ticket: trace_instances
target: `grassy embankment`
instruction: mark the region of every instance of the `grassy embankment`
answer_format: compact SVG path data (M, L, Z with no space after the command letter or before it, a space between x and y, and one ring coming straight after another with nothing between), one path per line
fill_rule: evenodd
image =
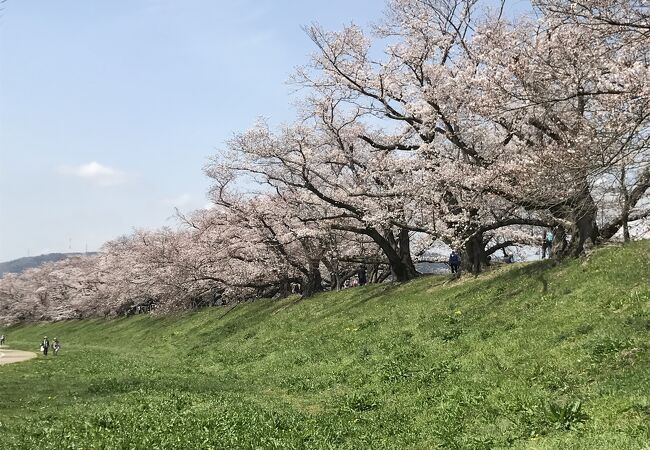
M387 284L351 289L306 300L260 301L230 309L220 308L164 318L140 317L108 321L94 320L23 326L7 330L13 348L35 350L43 334L62 338L62 355L0 367L0 448L16 448L422 448L641 449L650 444L650 241L621 248L601 249L589 258L554 267L548 262L503 267L476 279L469 277L445 284L446 277L426 277L403 285Z

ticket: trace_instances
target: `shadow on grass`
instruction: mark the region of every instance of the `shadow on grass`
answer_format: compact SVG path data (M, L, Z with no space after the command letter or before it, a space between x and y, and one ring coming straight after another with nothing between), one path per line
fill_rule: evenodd
M551 270L557 266L557 262L550 260L512 266L497 267L486 273L460 283L455 282L447 284L444 288L431 294L439 296L441 301L452 300L458 304L464 304L474 309L474 313L479 315L492 313L510 303L528 300L537 293L542 295L547 293L549 289L548 275ZM523 293L531 294L526 297L522 297Z

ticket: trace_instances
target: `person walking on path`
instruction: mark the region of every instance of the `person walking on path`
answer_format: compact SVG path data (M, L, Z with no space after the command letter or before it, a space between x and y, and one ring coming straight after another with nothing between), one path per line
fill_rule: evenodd
M449 260L449 265L451 269L452 274L459 273L459 270L461 262L460 255L454 250L450 253Z
M55 356L59 354L58 353L60 349L60 343L57 337L56 336L53 340L53 349Z
M48 339L45 335L41 343L41 349L45 357L46 355L47 357L50 344L49 340Z
M6 338L7 337L3 334L1 335L0 336L0 345L4 345Z

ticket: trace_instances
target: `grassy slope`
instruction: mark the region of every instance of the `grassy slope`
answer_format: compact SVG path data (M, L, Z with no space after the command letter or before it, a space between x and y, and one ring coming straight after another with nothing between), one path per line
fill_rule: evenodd
M43 334L60 336L64 345L62 356L0 367L0 439L2 448L428 448L638 449L650 442L650 241L621 248L600 250L589 258L553 268L548 262L505 267L481 277L444 284L445 277L426 277L404 285L382 285L351 289L306 300L260 301L230 309L218 308L176 317L86 321L26 326L7 330L14 347L34 350ZM572 414L571 404L582 401L580 410Z

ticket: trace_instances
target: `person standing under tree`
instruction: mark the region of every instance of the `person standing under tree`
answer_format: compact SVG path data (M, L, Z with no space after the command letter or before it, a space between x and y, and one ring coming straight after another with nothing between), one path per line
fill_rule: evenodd
M359 286L364 286L367 282L367 272L365 266L361 266L359 270L358 271L358 282Z
M461 262L460 255L454 250L450 253L449 260L449 265L451 269L452 274L459 273L459 270Z
M50 344L48 339L45 335L41 343L41 349L45 357L46 355L47 357Z
M3 333L1 336L0 334L0 345L4 345L6 337Z
M543 235L542 254L542 259L546 258L546 256L551 257L551 253L553 241L554 236L552 231L549 229L544 231Z

